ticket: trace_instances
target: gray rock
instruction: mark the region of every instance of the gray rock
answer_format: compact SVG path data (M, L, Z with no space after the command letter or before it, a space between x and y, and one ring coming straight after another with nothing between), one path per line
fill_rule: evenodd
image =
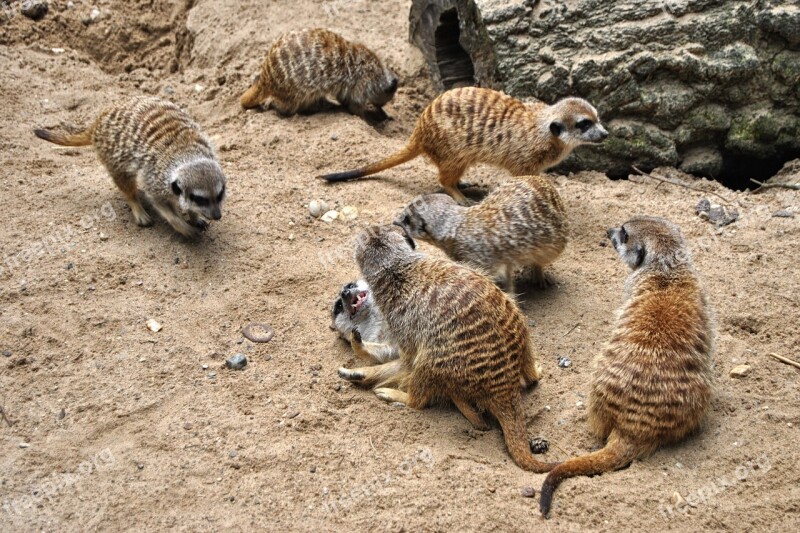
M239 370L244 369L248 362L246 356L243 354L239 353L232 356L225 361L226 367L230 369Z
M46 1L38 0L25 0L21 6L21 12L24 16L37 21L42 19L48 13L48 4Z
M782 210L777 211L771 216L775 217L782 218L794 218L794 213L788 210L784 209Z
M560 368L567 368L572 365L571 364L571 360L569 357L563 356L565 357L558 357L557 363Z
M558 169L565 171L593 169L620 176L630 174L632 164L642 168L679 165L688 172L709 177L735 173L743 158L760 168L760 162L786 161L800 156L800 11L793 0L754 2L746 0L668 0L664 2L567 0L412 0L409 24L410 39L422 50L439 90L473 84L500 89L519 98L537 98L550 103L566 96L583 96L596 106L611 135L603 145L578 148Z
M549 444L548 440L543 437L539 436L531 438L529 442L530 448L532 453L537 454L542 454L547 452L549 448Z
M699 217L712 223L718 228L732 223L738 220L739 215L738 211L734 208L711 203L707 198L702 198L695 207L696 212Z

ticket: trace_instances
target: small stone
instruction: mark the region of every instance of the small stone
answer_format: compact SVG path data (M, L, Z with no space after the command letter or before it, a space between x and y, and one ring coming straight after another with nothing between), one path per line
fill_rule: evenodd
M99 236L99 239L102 241L107 241L109 237L104 233L101 232Z
M205 88L204 86L198 83L194 85L194 90L197 94L198 93L202 92Z
M170 95L174 94L174 90L172 86L168 85L167 85L163 88L163 92L168 95Z
M579 409L579 410L584 408L584 402L583 402L579 400L579 401L576 402L576 408Z
M567 368L572 365L571 364L571 359L567 357L563 356L565 357L559 357L558 360L558 366L561 368Z
M718 204L713 204L706 198L702 198L695 207L695 211L701 219L710 221L718 228L735 222L739 218L739 214L737 210L733 208L727 208Z
M549 444L548 440L541 436L537 436L530 439L529 444L532 454L542 454L547 452L549 448Z
M230 497L228 498L230 502L234 502L235 500L235 496L231 495L232 496L228 496Z
M19 448L25 449L30 447L30 444L26 442L22 442L20 443L19 444Z
M65 49L63 48L55 47L50 50L55 54L61 54L65 52Z
M216 378L216 372L212 372L208 373L208 379L212 379Z
M332 139L330 140L337 141L339 137L338 136L337 134L332 134L330 138Z
M775 217L782 218L794 218L794 213L786 209L781 210L777 211L771 216Z
M536 491L533 487L528 486L521 488L521 495L526 498L531 498L535 497Z
M137 467L139 470L143 470L145 465L141 463L139 463L138 465L137 463Z
M680 494L679 492L675 491L672 495L670 499L671 505L675 506L686 503L684 499Z
M204 370L206 370L210 367L206 364L204 364L200 367Z
M74 267L74 263L70 262L68 262L66 266L67 271L68 270L72 270Z
M238 455L237 451L233 450L228 453L229 457L232 458L232 459L237 457Z
M358 216L358 211L355 207L351 206L345 206L341 209L340 214L344 220L349 221L355 220Z
M190 422L186 422L183 426L184 429L186 430L190 430L193 428L193 424Z
M36 21L40 20L48 13L48 5L46 1L29 0L22 2L21 11L24 16Z
M290 241L294 241L295 239L295 235L292 233L291 232L288 236L288 240Z
M676 462L675 467L679 469L682 469L684 465L680 462Z
M301 413L298 411L292 411L288 413L284 416L288 419L292 419L297 417Z
M311 200L308 205L309 213L313 218L318 218L322 215L324 211L323 211L321 206L321 202L317 200Z
M310 366L310 370L314 371L318 371L322 370L322 365L320 364L315 364Z
M493 494L496 492L496 488L494 487L490 487L489 486L488 491Z
M336 383L338 384L333 385L333 390L337 392L339 392L341 389L341 384L340 384Z
M248 363L247 359L245 355L240 353L237 353L226 360L225 363L226 367L230 369L239 370L243 369Z
M311 474L312 473L315 473L317 469L318 468L314 465L315 466L311 466L309 470Z
M3 349L2 354L4 357L8 357L12 356L12 351L10 350L4 350Z
M322 221L327 223L331 223L336 220L339 216L338 212L334 210L329 210L322 215L321 219Z
M733 378L743 378L749 375L752 369L751 365L744 364L742 365L738 365L731 369L729 375Z
M57 420L62 420L65 418L66 414L65 410L66 409L62 408L57 415Z
M161 331L162 327L162 325L154 319L151 318L146 321L146 325L149 330L153 332L157 332Z

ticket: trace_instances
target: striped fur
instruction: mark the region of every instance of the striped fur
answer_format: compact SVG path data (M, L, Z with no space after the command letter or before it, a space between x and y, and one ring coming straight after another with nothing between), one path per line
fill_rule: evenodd
M490 164L507 170L516 176L535 175L557 164L580 144L601 142L608 134L599 121L596 110L587 101L577 98L567 98L551 106L542 103L526 104L501 92L482 88L467 87L450 90L437 97L422 113L406 146L399 152L379 162L357 170L325 175L320 178L330 182L354 179L377 173L410 160L420 155L426 155L439 169L439 181L445 191L463 205L467 200L457 188L460 178L469 167L478 163Z
M271 105L281 114L286 116L311 109L326 97L331 96L353 113L363 116L369 104L380 109L392 99L398 86L398 79L373 52L363 45L350 42L334 32L323 29L290 31L280 36L270 48L262 65L259 77L241 98L241 105L245 108L257 107L271 96Z
M375 393L384 400L401 402L418 410L436 401L452 401L472 424L481 429L489 429L482 414L487 411L499 421L511 456L518 465L527 470L545 473L555 465L536 460L530 451L519 382L522 375L528 383L539 381L540 373L535 360L525 319L516 304L483 275L449 261L430 258L413 250L413 241L396 225L369 228L358 236L355 255L364 277L372 289L375 302L383 314L392 340L400 350L400 359L389 363L356 369L339 369L343 378L376 388Z
M221 218L221 204L224 199L226 179L210 141L191 118L173 103L153 97L139 97L105 109L89 127L75 135L61 134L39 129L35 130L36 136L54 143L67 146L93 145L100 159L126 198L137 224L144 226L153 223L141 203L140 194L144 195L155 209L177 231L187 237L194 237L212 221Z
M546 284L543 268L553 262L562 252L567 244L568 224L564 206L556 189L547 178L539 176L524 176L499 186L479 204L471 207L460 206L449 196L442 194L431 194L419 196L408 205L395 222L403 225L413 238L418 238L440 247L452 260L473 265L499 279L510 294L514 294L514 272L517 267L533 266L534 282L541 287Z
M540 511L547 517L551 507L553 492L563 479L580 475L593 475L621 468L638 458L646 457L661 446L678 442L698 428L709 406L712 388L711 360L713 349L713 329L710 308L698 278L691 265L689 254L678 227L661 218L637 217L608 232L618 254L633 270L626 282L626 300L619 313L619 319L606 349L597 357L589 402L589 424L593 433L607 441L604 449L564 462L550 472L541 489Z

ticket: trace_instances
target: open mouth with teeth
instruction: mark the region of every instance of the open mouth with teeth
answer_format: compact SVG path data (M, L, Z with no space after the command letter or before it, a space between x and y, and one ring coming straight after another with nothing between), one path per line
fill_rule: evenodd
M346 308L351 318L359 311L367 299L368 293L367 291L351 291L341 296L346 306Z

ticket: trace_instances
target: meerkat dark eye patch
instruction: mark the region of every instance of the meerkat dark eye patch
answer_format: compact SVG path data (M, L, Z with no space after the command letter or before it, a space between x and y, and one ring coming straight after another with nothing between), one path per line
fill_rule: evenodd
M342 313L344 309L343 307L343 303L341 299L337 299L334 305L334 307L333 311L334 315L338 315Z
M209 205L209 201L207 198L192 194L191 195L190 193L189 198L192 202L201 207L207 206Z
M224 199L225 193L225 189L224 185L222 189L220 192L217 197L217 201L218 203L222 201Z
M559 122L552 122L549 127L551 133L555 136L559 136L563 130L563 124Z
M576 123L576 127L578 127L582 132L586 132L587 131L594 125L593 121L592 121L588 119L582 119Z
M635 266L637 267L641 266L645 258L645 250L644 246L640 245L637 245L634 250L634 251L636 255L636 259Z
M624 227L624 226L620 228L619 235L620 243L624 244L627 243L628 239L628 235Z
M171 182L171 189L174 194L178 196L182 194L182 191L176 181Z

